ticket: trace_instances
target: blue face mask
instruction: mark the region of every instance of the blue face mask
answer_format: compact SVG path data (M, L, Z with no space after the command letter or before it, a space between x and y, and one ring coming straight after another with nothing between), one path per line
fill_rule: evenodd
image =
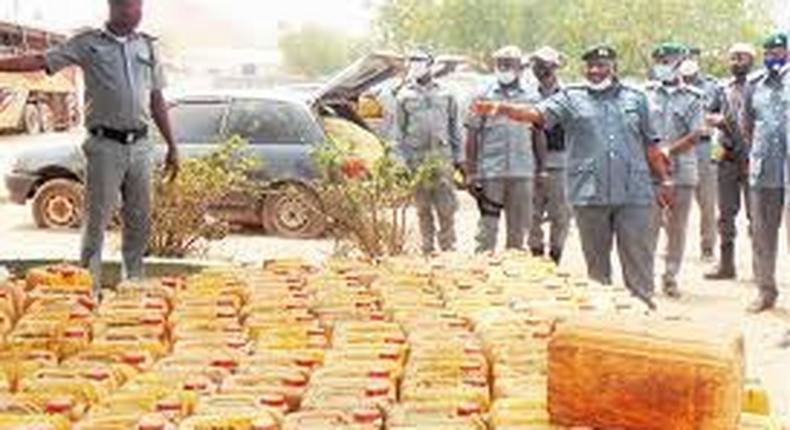
M772 72L777 73L783 69L787 63L787 58L772 58L770 59L765 59L764 64L767 69Z

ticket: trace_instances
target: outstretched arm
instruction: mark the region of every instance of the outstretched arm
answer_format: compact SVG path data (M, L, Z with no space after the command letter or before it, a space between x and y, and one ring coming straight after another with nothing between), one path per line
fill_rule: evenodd
M26 55L22 56L0 59L0 72L11 72L16 73L29 72L44 71L46 68L46 62L43 55Z
M478 101L472 107L473 111L479 115L505 116L515 121L534 124L537 128L542 128L545 124L545 119L542 113L533 106L525 104L520 104L502 103L486 101Z

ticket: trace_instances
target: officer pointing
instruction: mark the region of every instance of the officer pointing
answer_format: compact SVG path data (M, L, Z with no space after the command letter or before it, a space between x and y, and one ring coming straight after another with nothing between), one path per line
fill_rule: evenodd
M104 232L119 194L121 198L123 270L124 279L140 279L143 275L143 257L146 251L150 228L151 188L153 146L149 139L149 126L153 120L167 142L166 169L171 180L177 175L179 165L177 148L174 141L162 91L165 85L162 63L154 38L136 31L142 18L143 0L108 0L110 15L105 27L81 33L43 55L25 56L0 60L0 71L11 72L45 71L51 75L68 66L78 66L83 70L85 82L86 124L91 136L82 144L87 162L85 192L86 197L81 256L81 263L90 270L94 278L94 293L99 296L101 283L101 256L104 240Z
M597 46L584 53L586 83L569 86L535 106L485 102L474 104L473 109L480 114L503 115L547 129L562 125L568 138L568 194L575 213L590 277L604 284L612 284L611 251L616 239L626 286L650 307L654 309L654 262L652 244L648 234L652 201L656 197L652 184L651 171L659 179L658 198L662 205L670 205L672 196L667 159L658 148L660 137L652 127L646 94L620 82L616 73L616 51L608 46Z

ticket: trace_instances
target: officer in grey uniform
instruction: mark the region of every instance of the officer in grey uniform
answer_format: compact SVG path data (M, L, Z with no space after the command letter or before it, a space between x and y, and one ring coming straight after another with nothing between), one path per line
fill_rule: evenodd
M81 256L81 263L90 269L94 279L94 293L100 296L101 278L101 255L104 242L104 232L117 201L121 198L123 273L124 279L140 279L143 275L143 257L147 248L150 227L151 187L153 147L149 139L150 123L155 122L167 142L166 168L171 179L178 173L178 157L162 92L165 85L163 70L155 39L136 30L142 18L142 0L109 0L110 18L104 28L83 32L41 56L19 57L0 61L0 71L45 71L51 75L68 66L79 66L85 75L86 123L90 136L83 146L86 158L85 211Z
M454 96L433 80L431 69L434 57L424 51L415 51L408 57L408 84L399 92L395 117L397 150L411 171L417 175L425 165L431 165L439 170L437 175L431 175L418 186L415 199L422 241L422 252L427 255L434 252L436 239L436 218L439 226L438 241L441 251L452 251L456 246L456 237L454 219L458 206L453 179L453 169L462 169L463 155L461 148L461 127L457 102Z
M571 210L566 193L566 141L563 128L558 125L551 129L544 131L546 142L546 155L544 163L544 170L538 173L539 178L536 182L533 219L528 241L528 245L532 254L538 256L544 256L547 249L549 256L556 264L560 263L568 234L571 217ZM564 59L562 54L550 47L544 47L531 54L532 72L538 80L538 88L541 98L545 99L561 91L557 70L564 65ZM544 220L548 221L551 228L547 248L543 228Z
M533 183L536 167L540 162L540 157L535 157L535 136L540 132L531 127L501 116L476 115L472 113L466 119L467 136L466 145L466 167L469 180L469 189L477 200L480 213L476 251L480 253L495 251L501 215L505 211L507 234L506 249L522 249L531 218ZM521 85L523 52L515 46L508 46L492 54L496 64L497 82L486 87L475 99L481 101L498 101L518 103L536 102L538 98L535 92L530 92Z
M664 209L654 202L652 214L650 235L653 241L654 249L657 248L660 230L663 225L667 238L665 269L662 279L664 292L671 297L679 297L677 277L681 267L685 250L686 236L690 212L698 179L698 160L695 148L702 134L702 127L704 119L704 94L697 87L682 85L680 79L679 68L687 53L687 47L676 43L665 43L656 48L653 53L655 63L652 75L655 80L648 85L651 114L662 141L661 149L672 160L673 194L673 206Z
M745 109L745 137L751 143L749 157L750 208L753 228L753 262L754 276L759 288L759 296L748 309L753 314L774 308L779 293L775 278L779 230L782 218L785 194L785 174L787 155L787 137L788 103L785 84L788 76L788 36L784 33L778 33L768 38L764 44L765 72L752 80L746 96Z
M651 207L654 198L659 198L663 205L670 205L672 196L667 159L658 148L659 136L652 126L646 94L620 82L616 75L616 53L613 48L603 45L592 48L583 55L586 66L586 83L569 86L535 106L491 103L476 103L472 108L479 114L498 114L549 129L562 124L568 140L568 194L574 209L590 278L605 284L612 284L611 250L616 240L626 286L650 307L654 309L654 260L651 240L649 234ZM660 185L654 190L651 171L660 178Z
M736 221L743 205L749 217L748 176L748 147L742 136L745 101L749 75L752 70L756 53L754 47L743 43L739 43L732 46L729 52L732 78L725 82L721 91L720 114L715 116L713 124L719 131L720 152L717 156L718 168L718 190L720 253L720 262L713 272L704 275L707 280L728 280L736 278L735 249L735 239L737 234Z
M712 261L715 257L715 250L717 239L716 217L717 195L717 167L712 157L713 149L713 136L709 134L703 134L696 146L696 151L698 162L698 172L699 180L695 190L695 196L700 212L700 247L702 259L706 261ZM704 109L706 114L720 113L721 88L716 79L702 73L699 62L701 52L700 48L689 48L689 57L681 66L679 70L685 83L701 90L705 96Z

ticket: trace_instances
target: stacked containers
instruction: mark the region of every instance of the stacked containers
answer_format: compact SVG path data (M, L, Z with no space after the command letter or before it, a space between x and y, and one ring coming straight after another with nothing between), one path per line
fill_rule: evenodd
M332 334L332 346L326 352L322 366L313 373L299 412L286 417L284 428L289 430L323 428L374 430L382 429L387 412L397 400L397 378L401 371L407 352L404 336L397 325L385 322L379 304L379 298L370 291L369 284L375 277L368 267L355 262L337 260L330 263L331 270L309 278L308 288L315 298L314 310L324 328Z

